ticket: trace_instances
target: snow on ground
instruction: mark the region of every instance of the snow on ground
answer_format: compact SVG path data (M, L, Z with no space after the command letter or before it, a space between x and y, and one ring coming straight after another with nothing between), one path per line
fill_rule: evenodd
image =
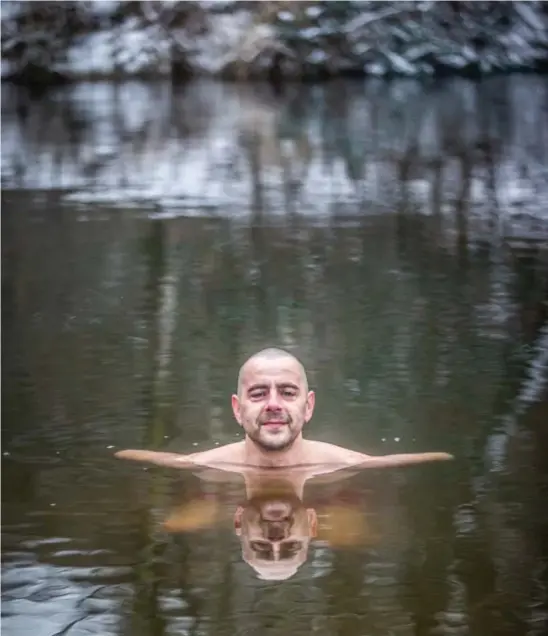
M462 17L467 23L467 30L458 19L441 39L436 35L448 19L454 20L441 3L422 3L420 15L400 8L379 8L379 3L356 3L357 17L351 6L336 16L328 3L317 3L300 15L288 6L277 8L277 19L272 11L251 10L242 2L195 2L189 5L189 20L175 29L170 22L175 4L185 4L160 0L121 10L121 2L100 0L86 3L82 8L85 28L98 30L79 37L69 45L66 58L62 63L55 61L52 68L79 79L117 75L128 77L148 71L160 76L170 74L172 47L198 72L216 74L237 59L243 69L261 58L259 51L283 51L289 58L334 71L351 70L381 76L394 73L404 77L429 76L439 64L459 72L471 64L485 72L531 68L546 62L546 19L540 2L508 2L511 28L480 18L468 3L464 3ZM19 46L21 38L34 47L34 56L42 60L58 50L58 26L54 21L43 26L46 43L36 44L34 31L29 33L24 20L17 26L10 21L15 17L23 17L29 9L29 2L2 2L3 34L3 53ZM466 39L479 31L488 34L488 41L482 53ZM332 37L341 37L341 41L333 43ZM116 12L116 27L111 18ZM205 30L194 28L198 22Z
M122 26L82 36L67 50L66 62L57 66L57 70L76 78L105 77L112 76L117 73L130 76L147 71L153 71L158 74L168 75L171 67L171 57L170 44L162 35L161 29L157 25L139 29L137 24L127 21Z

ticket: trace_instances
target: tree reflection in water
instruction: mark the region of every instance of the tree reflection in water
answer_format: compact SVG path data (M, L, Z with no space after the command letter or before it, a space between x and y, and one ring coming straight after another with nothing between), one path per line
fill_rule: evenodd
M2 293L3 403L3 627L6 633L97 633L294 634L459 633L541 636L545 624L546 506L546 378L547 264L541 230L529 216L546 206L544 87L533 78L496 79L481 86L459 81L427 91L414 82L292 87L276 98L241 87L202 84L182 94L146 85L74 87L17 112L10 89L3 91ZM320 487L302 500L317 516L317 535L308 546L306 562L284 584L261 581L243 560L233 518L243 495L234 485L202 484L205 500L190 481L156 469L142 473L111 460L112 448L151 446L185 452L239 438L228 407L239 360L272 341L302 355L319 401L309 436L376 453L443 448L460 458L452 468L422 467ZM195 507L168 516L174 500ZM167 533L165 519L186 532Z

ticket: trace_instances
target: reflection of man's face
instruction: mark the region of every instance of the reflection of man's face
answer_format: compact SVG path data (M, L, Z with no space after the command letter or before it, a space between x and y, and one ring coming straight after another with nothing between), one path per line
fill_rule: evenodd
M250 499L245 506L238 509L235 519L236 532L241 538L243 559L257 571L261 578L276 580L286 579L293 575L306 559L310 539L315 536L317 523L315 511L306 508L296 496L281 494L264 495Z

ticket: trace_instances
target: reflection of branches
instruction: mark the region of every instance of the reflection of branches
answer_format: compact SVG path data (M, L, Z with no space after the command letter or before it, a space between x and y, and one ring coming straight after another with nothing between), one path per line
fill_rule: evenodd
M236 587L233 578L233 564L231 559L225 551L222 556L225 561L223 568L223 574L219 582L220 589L216 601L216 609L211 632L211 636L230 634L236 634L237 632L235 623L232 599ZM226 545L228 552L230 548Z
M140 196L161 201L165 193L181 199L201 197L205 205L220 206L219 195L231 193L239 210L295 209L304 202L322 212L330 207L329 200L342 196L353 202L361 200L370 206L394 207L399 186L401 208L434 209L438 215L438 241L449 227L445 210L457 208L461 237L467 242L470 233L481 227L470 220L487 209L493 214L505 215L520 181L518 162L536 151L536 145L523 149L520 140L531 125L537 130L536 113L542 109L541 99L530 104L531 113L512 107L520 94L537 95L535 77L522 80L528 86L501 90L499 82L486 82L480 90L465 81L453 82L428 93L412 80L395 86L335 84L318 88L313 101L309 87L294 87L276 98L265 87L257 94L247 88L199 83L181 93L167 86L122 85L114 91L102 86L94 91L83 112L79 94L63 93L68 112L62 114L58 102L28 103L26 120L6 119L3 154L5 182L33 183L51 187L79 188L92 178L96 196L117 197L106 189L121 184L119 195ZM242 188L226 167L247 165L247 184ZM16 108L13 90L4 102L8 111ZM280 200L270 183L283 185L284 202ZM75 106L74 123L67 128L66 117ZM24 148L40 161L25 162ZM84 189L70 196L90 198L90 193ZM41 126L45 117L56 126ZM495 107L500 98L507 106ZM203 191L198 190L200 179L204 184Z
M94 589L87 595L79 599L76 605L77 607L81 605L94 598L96 594L104 590L104 589L108 589L108 585L99 585Z
M147 367L149 374L142 392L144 398L145 428L144 447L160 448L164 443L167 429L165 392L172 344L171 340L175 310L173 303L172 285L168 278L165 227L161 221L151 223L149 235L143 245L148 263L148 278L145 292L146 304L144 309L147 325ZM165 539L158 530L154 510L161 507L165 496L165 483L161 473L155 473L150 477L149 496L142 511L142 525L140 529L141 544L139 548L138 563L135 569L136 586L135 607L137 616L142 616L151 623L154 633L163 634L167 625L160 606L160 576L167 544Z
M83 621L87 618L87 615L83 615L74 620L65 626L65 627L58 631L53 634L52 636L66 636L74 626Z
M520 391L516 399L516 405L515 409L517 414L523 413L527 407L538 400L544 393L548 385L548 323L542 327L536 340L532 347L532 354L526 372L526 378Z
M545 391L548 384L548 326L545 325L541 330L537 340L532 348L532 354L526 366L523 379L513 403L507 407L507 412L503 415L500 428L489 436L486 446L486 459L488 470L498 472L507 469L509 446L510 442L518 436L518 419L530 405L538 401Z

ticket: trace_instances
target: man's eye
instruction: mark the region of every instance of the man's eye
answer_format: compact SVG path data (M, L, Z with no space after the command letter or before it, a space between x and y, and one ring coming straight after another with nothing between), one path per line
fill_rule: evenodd
M253 399L259 399L265 395L265 392L261 390L257 391L252 391L250 394L250 398Z
M282 395L285 397L295 397L296 395L296 391L290 389L286 389L282 391Z
M256 540L250 542L250 547L256 552L264 554L269 552L271 551L271 547L270 543L264 541Z
M289 541L284 544L284 548L288 553L293 554L297 553L298 551L302 549L303 546L302 542L298 541L294 540L296 541Z

